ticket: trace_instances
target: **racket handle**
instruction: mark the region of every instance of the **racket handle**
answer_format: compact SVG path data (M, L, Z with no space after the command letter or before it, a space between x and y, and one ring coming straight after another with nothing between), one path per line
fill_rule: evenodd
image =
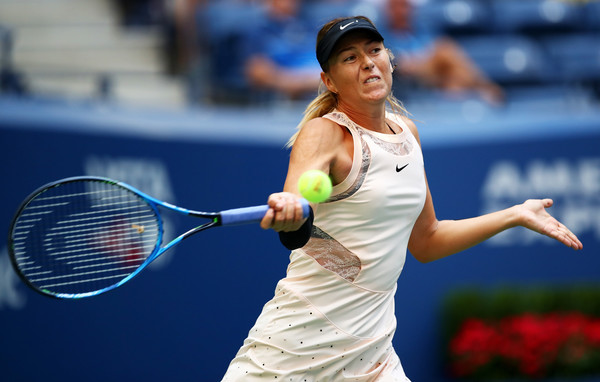
M270 207L266 204L261 206L248 207L225 210L220 212L222 225L232 225L259 222L264 216ZM302 206L303 213L303 217L306 218L309 216L309 210L310 210L308 201L301 197L300 202Z

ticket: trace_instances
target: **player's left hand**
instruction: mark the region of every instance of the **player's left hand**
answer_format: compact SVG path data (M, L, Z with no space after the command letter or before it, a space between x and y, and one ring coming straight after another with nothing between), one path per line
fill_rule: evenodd
M576 235L571 232L566 226L550 215L545 209L553 205L553 199L545 199L539 200L531 199L518 206L520 209L520 219L521 225L527 228L550 237L559 241L565 245L577 250L582 249L583 245Z

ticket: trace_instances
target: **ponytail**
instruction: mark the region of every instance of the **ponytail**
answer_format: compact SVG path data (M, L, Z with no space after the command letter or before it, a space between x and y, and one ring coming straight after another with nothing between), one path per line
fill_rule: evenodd
M309 121L315 118L321 117L334 110L337 106L337 95L332 92L321 82L319 86L319 91L316 98L308 104L303 114L303 118L297 126L296 131L292 137L287 141L286 148L292 147L303 126Z

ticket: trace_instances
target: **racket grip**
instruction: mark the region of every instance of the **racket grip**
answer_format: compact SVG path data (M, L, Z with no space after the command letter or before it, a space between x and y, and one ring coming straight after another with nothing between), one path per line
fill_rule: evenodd
M261 205L263 206L258 206L239 208L222 211L220 212L222 225L232 225L260 222L270 207L267 205ZM308 201L301 197L300 202L302 206L303 213L303 217L307 219L310 210Z

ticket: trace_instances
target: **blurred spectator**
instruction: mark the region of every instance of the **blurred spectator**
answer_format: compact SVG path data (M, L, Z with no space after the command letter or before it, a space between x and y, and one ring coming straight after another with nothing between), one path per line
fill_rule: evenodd
M169 49L168 54L170 71L173 73L187 73L201 55L208 51L207 41L202 39L203 34L198 31L196 15L204 10L210 0L166 0L168 12L170 14L169 31Z
M244 74L249 84L256 89L273 91L291 99L297 99L306 96L314 96L318 88L321 70L314 55L315 43L314 37L315 33L300 15L301 0L264 0L265 13L261 20L252 20L248 24L248 29L243 41L244 57Z
M127 27L159 27L165 38L165 53L168 70L170 74L188 74L198 58L198 54L204 54L207 48L206 42L201 40L203 34L199 32L196 15L206 7L210 0L113 0L119 12L122 24Z
M0 94L27 95L28 91L26 83L21 73L18 72L13 66L12 58L13 52L13 36L11 30L0 25Z
M0 94L9 94L19 96L23 96L29 94L27 87L23 78L18 72L12 70L6 69L0 69Z
M504 97L503 90L496 84L487 79L455 41L448 37L438 35L426 27L415 22L413 3L409 0L385 0L381 28L384 34L386 47L392 50L397 60L397 68L396 73L400 81L405 80L412 80L420 86L441 90L448 95L463 95L468 93L475 92L484 99L493 104L503 103Z
M119 11L123 25L130 26L151 25L161 21L164 15L164 0L113 0L113 2Z
M169 73L179 73L184 71L190 60L195 44L193 37L195 33L195 27L193 17L197 4L202 3L209 0L112 0L118 12L121 24L126 27L132 28L141 27L159 27L165 38L165 55Z

